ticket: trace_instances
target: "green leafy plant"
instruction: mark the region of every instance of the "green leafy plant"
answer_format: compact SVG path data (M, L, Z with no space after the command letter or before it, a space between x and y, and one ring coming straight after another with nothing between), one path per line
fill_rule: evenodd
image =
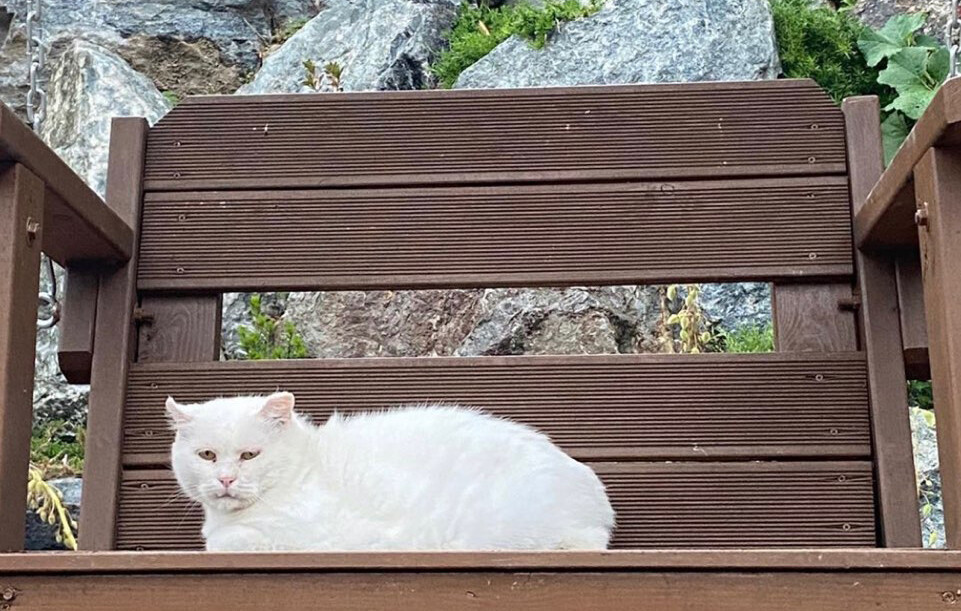
M240 346L247 359L251 360L308 358L309 354L305 343L302 337L291 322L272 317L262 311L262 295L255 294L250 297L250 311L253 327L239 326L237 329Z
M60 421L51 421L33 428L31 439L30 450L30 461L42 474L46 479L53 478L74 476L82 473L84 457L84 431L83 427Z
M877 81L881 84L891 87L896 93L895 98L885 104L884 110L889 113L882 125L886 164L890 162L914 122L921 116L948 75L949 69L949 51L933 37L918 33L926 21L926 15L922 13L893 16L881 30L864 29L857 43L869 66L876 67L884 63L884 69L880 71Z
M761 353L774 351L774 341L773 324L769 323L765 325L745 325L730 331L724 331L720 332L724 351L730 353Z
M909 405L918 407L925 410L933 410L934 405L932 389L930 381L919 381L913 380L908 382L908 399Z
M181 99L179 95L175 91L166 90L162 92L162 94L172 108L176 106L180 103Z
M274 33L273 42L277 44L281 44L290 38L306 25L310 20L310 18L298 18L287 21L279 30Z
M319 73L317 66L313 60L308 59L303 61L303 65L305 73L304 85L318 91L325 90L325 85L328 90L339 92L342 91L341 78L343 71L342 65L334 61L327 62Z
M545 46L551 33L562 23L594 14L603 6L605 0L592 0L586 5L576 0L547 0L541 7L535 7L528 3L491 8L485 4L473 6L465 2L461 4L454 24L448 35L449 47L430 68L444 88L452 87L461 73L491 51L504 40L515 34L527 39L532 47L539 49Z

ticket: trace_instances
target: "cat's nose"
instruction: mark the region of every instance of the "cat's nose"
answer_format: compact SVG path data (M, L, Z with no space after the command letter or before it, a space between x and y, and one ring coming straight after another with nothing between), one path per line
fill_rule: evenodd
M219 476L218 479L221 482L225 489L229 487L237 478L233 476Z

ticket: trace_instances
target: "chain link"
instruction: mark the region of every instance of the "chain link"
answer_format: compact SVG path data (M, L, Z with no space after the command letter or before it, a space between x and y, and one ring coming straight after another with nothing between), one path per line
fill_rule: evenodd
M961 21L959 13L959 0L950 0L950 13L949 11L946 33L946 39L949 49L949 57L950 57L948 78L956 78L959 74L959 50L961 50Z
M27 50L30 57L29 86L26 103L27 118L35 131L39 131L39 127L44 118L46 110L46 95L40 86L39 81L40 76L45 66L46 57L45 48L42 41L41 8L41 0L28 0L28 4L26 20Z

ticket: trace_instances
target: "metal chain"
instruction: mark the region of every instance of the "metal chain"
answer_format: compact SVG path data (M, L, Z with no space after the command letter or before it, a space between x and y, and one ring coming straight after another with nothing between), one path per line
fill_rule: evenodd
M34 131L38 132L46 113L46 95L39 83L40 75L45 67L46 55L42 39L41 0L27 0L26 30L27 38L27 50L30 58L29 77L29 89L26 101L26 109L27 117ZM38 306L50 314L38 318L37 325L38 329L48 329L56 325L60 319L61 307L59 302L57 280L53 263L49 257L45 257L46 270L52 290L38 294Z
M961 50L961 20L959 14L959 0L950 0L950 12L948 18L946 33L946 38L949 49L949 70L948 79L959 76L959 50Z
M45 48L42 41L41 6L42 0L28 0L28 4L26 20L27 50L30 57L29 86L26 103L27 118L35 131L39 131L40 124L44 118L46 110L46 94L40 87L39 78L45 66Z

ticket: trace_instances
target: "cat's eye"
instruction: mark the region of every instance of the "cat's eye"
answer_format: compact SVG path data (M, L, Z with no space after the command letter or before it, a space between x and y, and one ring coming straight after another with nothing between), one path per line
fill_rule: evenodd
M243 451L240 456L241 460L251 460L257 457L260 453L260 451Z
M202 450L197 453L200 458L207 461L216 461L216 455L213 451L209 450Z

